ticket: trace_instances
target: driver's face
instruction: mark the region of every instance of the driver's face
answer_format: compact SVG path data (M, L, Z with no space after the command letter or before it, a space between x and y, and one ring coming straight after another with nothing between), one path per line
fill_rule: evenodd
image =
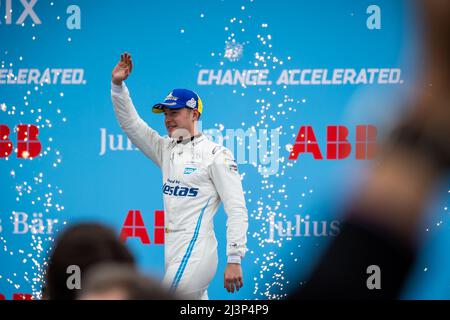
M175 109L164 108L165 121L165 125L167 130L170 137L177 136L181 136L188 137L190 130L193 125L193 121L192 110L187 108Z

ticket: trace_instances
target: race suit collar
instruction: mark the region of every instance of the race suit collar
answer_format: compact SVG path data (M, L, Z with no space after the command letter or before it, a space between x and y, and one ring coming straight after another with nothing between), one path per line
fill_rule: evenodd
M198 134L186 139L182 139L182 137L181 137L177 140L173 140L178 144L186 144L190 142L197 143L204 139L202 138L204 137L202 133L198 133Z

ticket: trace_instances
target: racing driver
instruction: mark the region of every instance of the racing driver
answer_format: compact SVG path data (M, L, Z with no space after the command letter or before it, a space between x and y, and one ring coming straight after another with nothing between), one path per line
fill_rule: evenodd
M227 215L226 246L227 262L224 275L224 286L231 294L243 286L243 276L241 261L246 251L248 220L248 214L243 193L241 178L232 154L228 149L209 140L197 129L197 123L203 111L202 101L195 92L185 89L174 89L167 96L164 101L153 106L153 113L163 113L168 137L162 137L140 118L133 104L128 90L124 82L133 70L131 55L124 53L112 72L111 94L115 113L121 127L135 146L136 146L162 170L163 185L162 189L165 213L165 273L163 281L173 292L188 299L208 299L207 289L217 270L218 259L217 246L213 223L213 218L222 201Z

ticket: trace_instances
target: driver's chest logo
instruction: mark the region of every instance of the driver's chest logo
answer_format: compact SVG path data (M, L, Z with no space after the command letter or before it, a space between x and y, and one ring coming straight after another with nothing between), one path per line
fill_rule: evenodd
M185 167L184 169L184 173L182 174L187 175L191 174L197 170L197 168L191 167Z

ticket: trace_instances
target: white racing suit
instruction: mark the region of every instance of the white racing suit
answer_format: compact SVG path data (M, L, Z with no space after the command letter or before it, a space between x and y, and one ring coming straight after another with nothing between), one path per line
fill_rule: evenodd
M213 218L222 200L227 216L227 245L226 252L229 263L240 263L245 254L247 237L248 217L240 176L232 154L228 149L210 141L203 135L181 142L171 138L161 136L140 118L132 102L126 86L123 82L122 86L112 85L111 94L115 112L121 127L135 146L136 146L162 170L163 185L162 189L165 214L165 274L163 283L171 288L173 292L190 299L208 299L207 290L209 284L216 272L218 260L217 253L217 242L214 231Z

